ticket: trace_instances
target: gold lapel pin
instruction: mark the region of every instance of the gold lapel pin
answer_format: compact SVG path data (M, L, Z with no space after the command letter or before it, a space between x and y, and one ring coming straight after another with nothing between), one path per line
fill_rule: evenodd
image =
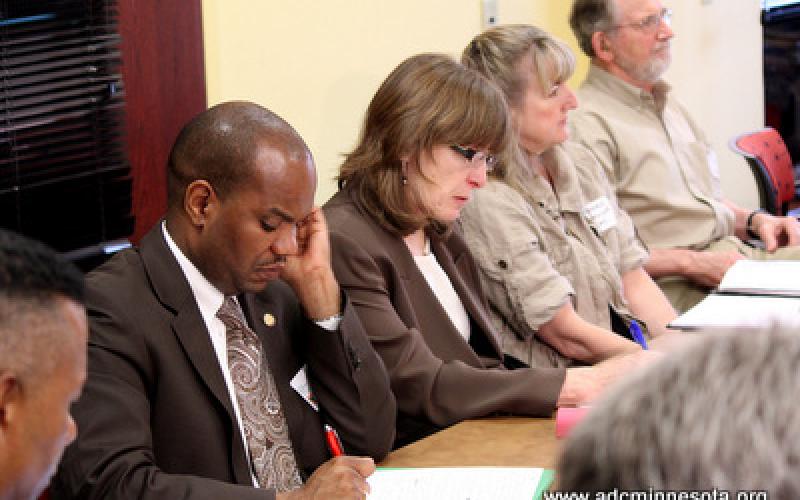
M263 317L263 321L266 326L270 327L274 326L276 321L274 316L273 315L269 313L265 313Z

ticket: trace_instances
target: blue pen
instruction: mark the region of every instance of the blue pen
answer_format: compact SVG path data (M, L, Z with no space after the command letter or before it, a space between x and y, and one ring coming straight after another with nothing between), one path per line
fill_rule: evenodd
M648 349L646 340L644 336L640 326L636 320L631 320L629 327L629 329L634 341L638 343L642 347L643 351Z

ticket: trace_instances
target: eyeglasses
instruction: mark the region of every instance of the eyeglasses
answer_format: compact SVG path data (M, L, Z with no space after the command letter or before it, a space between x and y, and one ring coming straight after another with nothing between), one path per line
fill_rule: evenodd
M466 159L469 167L477 167L481 161L484 161L487 172L491 172L496 165L498 160L496 156L492 154L454 144L450 146L451 149L461 155Z
M614 25L609 31L625 27L629 27L640 31L646 34L655 34L663 24L671 27L672 14L674 13L668 8L663 8L660 13L650 15L639 21L631 23Z

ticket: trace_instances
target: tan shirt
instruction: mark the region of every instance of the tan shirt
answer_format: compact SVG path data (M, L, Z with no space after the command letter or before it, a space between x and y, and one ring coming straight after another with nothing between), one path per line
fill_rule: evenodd
M686 111L669 93L670 87L664 82L657 83L652 94L630 85L593 64L586 79L578 93L580 105L570 116L573 140L580 141L595 154L615 187L619 205L632 217L642 241L651 248L678 248L705 249L710 243L734 233L734 215L721 201L719 171L714 153L704 135Z
M552 148L554 186L540 176L532 174L524 192L519 192L504 182L494 180L474 193L474 199L462 210L461 217L465 238L480 267L496 325L501 332L504 351L534 366L564 366L572 363L534 336L541 325L550 321L567 300L571 300L576 312L584 319L603 328L611 329L610 304L621 314L629 315L622 288L621 275L644 264L647 254L637 243L630 218L617 206L612 189L599 165L589 151L576 143ZM608 228L593 228L584 212L588 204L603 197L607 200L616 223Z

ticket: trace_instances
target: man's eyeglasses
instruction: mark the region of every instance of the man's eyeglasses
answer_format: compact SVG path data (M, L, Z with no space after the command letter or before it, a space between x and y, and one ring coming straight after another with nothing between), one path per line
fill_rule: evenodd
M663 8L660 13L651 15L646 17L640 21L631 23L614 25L610 30L614 30L625 27L629 27L640 31L646 34L655 34L663 24L669 26L671 25L673 11L668 8Z
M481 161L484 161L487 172L491 172L497 164L497 157L492 154L482 152L472 148L469 148L458 145L450 145L451 149L465 158L470 167L477 167Z

